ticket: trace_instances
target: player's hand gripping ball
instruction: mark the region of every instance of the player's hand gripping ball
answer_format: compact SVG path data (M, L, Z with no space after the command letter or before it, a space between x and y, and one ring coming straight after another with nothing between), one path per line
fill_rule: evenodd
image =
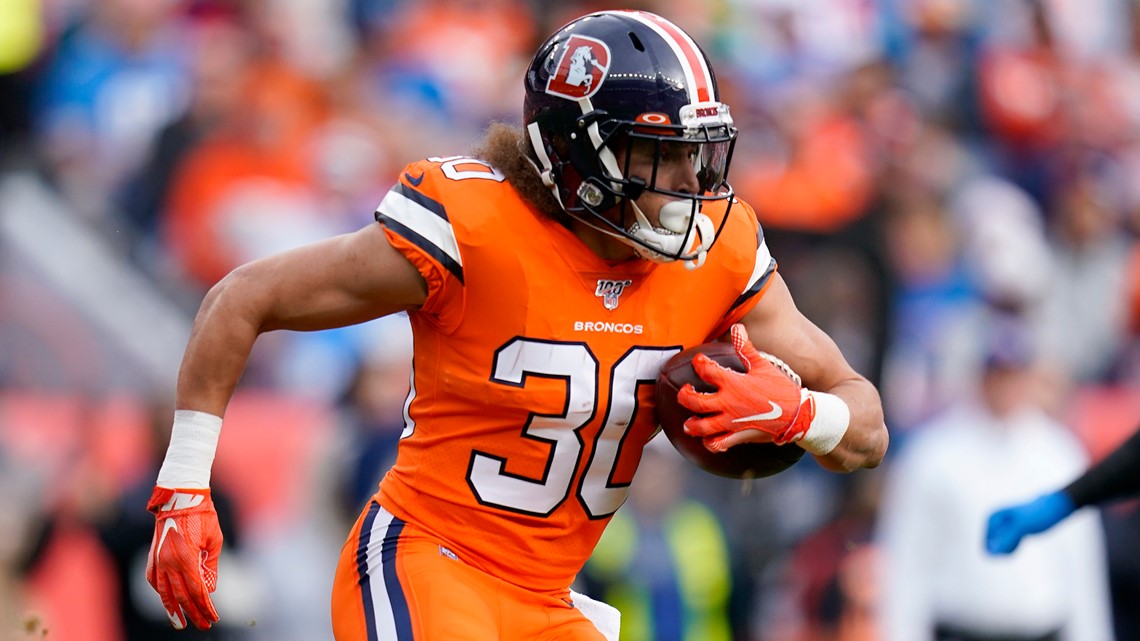
M720 452L709 451L700 437L690 436L684 432L684 423L693 413L677 401L678 390L688 382L699 392L706 393L715 391L715 387L698 376L690 362L697 353L703 353L718 364L739 372L745 372L745 366L730 343L712 342L695 346L679 353L667 361L659 372L656 387L656 407L658 422L673 446L689 461L709 473L728 478L758 478L770 476L786 470L803 457L805 450L794 443L779 445L772 443L744 443Z

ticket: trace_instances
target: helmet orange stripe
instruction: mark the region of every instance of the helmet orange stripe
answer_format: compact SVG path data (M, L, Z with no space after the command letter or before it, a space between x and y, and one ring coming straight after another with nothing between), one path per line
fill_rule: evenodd
M662 37L676 53L691 82L690 94L694 88L697 94L693 102L707 102L717 99L713 94L711 74L700 51L688 35L670 21L651 13L636 11L631 11L630 15L649 26Z

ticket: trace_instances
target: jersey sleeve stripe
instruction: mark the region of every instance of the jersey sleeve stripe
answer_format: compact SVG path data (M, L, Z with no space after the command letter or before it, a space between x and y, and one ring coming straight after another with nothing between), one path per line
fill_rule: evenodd
M388 216L378 211L376 215L377 220L395 233L418 247L439 263L457 278L460 283L464 282L462 266L440 247L411 228Z
M462 261L453 229L442 204L401 183L390 190L377 209L376 218L394 232L416 245L439 262L463 283Z
M445 207L440 203L417 190L402 183L397 183L392 191L393 191L439 217L445 222L449 222Z
M777 264L764 241L762 233L758 236L759 244L756 255L753 272L745 289L732 305L733 310L761 291L766 285L775 271Z

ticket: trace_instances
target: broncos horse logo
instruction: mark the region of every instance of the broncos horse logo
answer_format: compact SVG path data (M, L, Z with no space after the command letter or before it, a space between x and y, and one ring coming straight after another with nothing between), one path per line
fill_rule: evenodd
M610 59L610 52L607 45L601 41L583 36L574 35L567 40L556 70L547 82L546 93L576 100L590 97L599 89L607 73Z
M584 86L588 94L593 82L593 78L590 71L597 63L591 52L591 48L587 44L576 48L571 56L567 79L567 83L578 86ZM587 63L591 64L590 70L587 67Z

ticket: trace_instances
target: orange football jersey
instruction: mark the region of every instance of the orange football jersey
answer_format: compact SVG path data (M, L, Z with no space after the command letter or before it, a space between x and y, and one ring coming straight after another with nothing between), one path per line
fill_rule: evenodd
M433 533L462 560L507 581L535 590L567 589L591 552L610 517L624 502L644 444L656 432L652 391L660 365L680 350L722 334L758 301L775 268L752 210L739 201L732 206L720 237L701 268L689 271L683 264L631 260L614 265L600 259L566 228L529 208L499 172L483 161L455 156L411 163L375 214L391 243L419 269L430 289L425 304L411 316L415 348L412 381L396 463L380 484L376 499L393 514ZM724 204L704 209L717 225L724 219Z

